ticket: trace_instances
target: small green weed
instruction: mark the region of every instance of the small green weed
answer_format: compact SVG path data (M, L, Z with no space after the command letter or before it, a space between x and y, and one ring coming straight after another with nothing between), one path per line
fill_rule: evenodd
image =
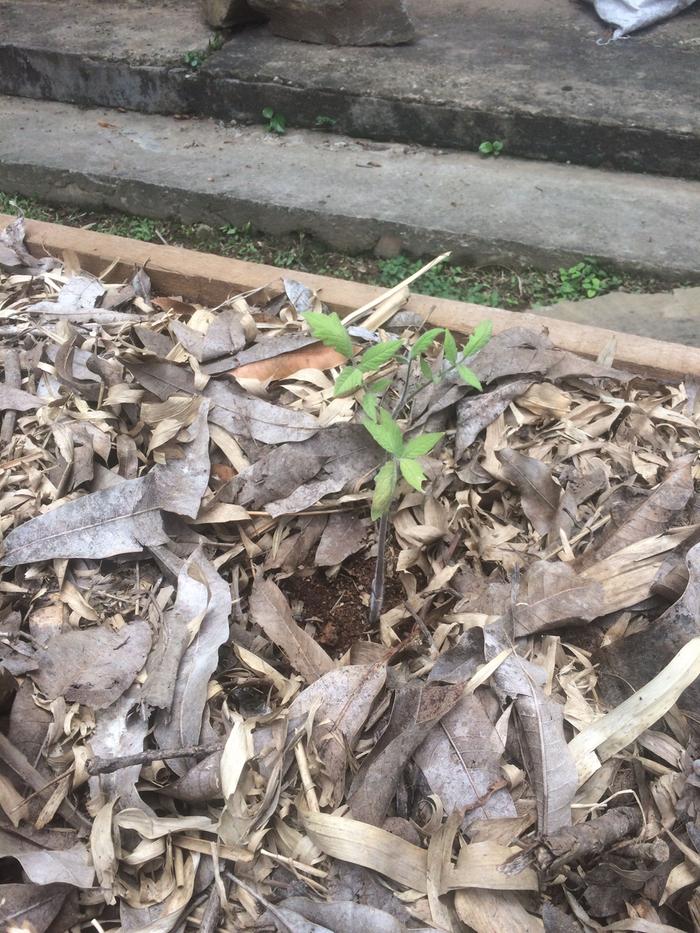
M198 70L204 62L206 55L203 51L191 50L184 54L183 58L184 64L188 66L193 71Z
M315 119L314 123L315 127L320 128L332 128L336 126L337 120L333 117L318 115Z
M223 33L217 32L210 37L208 44L208 52L212 53L218 51L223 47L224 43L224 38Z
M499 140L495 140L493 141L482 141L478 148L478 152L485 157L499 157L504 148L503 142Z
M620 276L602 269L594 260L588 259L567 268L560 268L558 272L559 282L558 297L563 300L578 300L584 298L593 298L620 287L622 280Z
M138 240L150 242L157 238L157 226L155 221L147 218L134 218L125 225L126 229L122 235Z
M262 115L267 122L267 130L282 136L286 131L286 118L281 114L276 112L273 108L268 106L262 110Z
M463 300L495 307L502 305L503 298L499 291L481 284L467 284L467 273L461 266L450 266L432 268L421 277L419 289L421 293L434 297L456 300ZM394 286L418 270L423 264L419 261L413 261L404 256L400 256L391 259L379 260L378 265L380 272L379 283L388 287Z

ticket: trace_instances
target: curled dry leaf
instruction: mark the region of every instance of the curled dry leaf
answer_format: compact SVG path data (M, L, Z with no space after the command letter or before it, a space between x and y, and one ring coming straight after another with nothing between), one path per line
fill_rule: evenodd
M270 580L263 580L259 578L254 585L250 600L251 617L254 623L260 627L271 641L282 649L292 666L310 684L334 669L333 662L323 649L295 622L289 604L280 589Z
M321 798L321 805L338 806L343 798L348 756L354 749L357 740L376 698L386 679L386 669L384 664L350 665L324 674L294 700L289 710L290 724L292 728L303 725L306 718L313 713L312 740L328 785Z

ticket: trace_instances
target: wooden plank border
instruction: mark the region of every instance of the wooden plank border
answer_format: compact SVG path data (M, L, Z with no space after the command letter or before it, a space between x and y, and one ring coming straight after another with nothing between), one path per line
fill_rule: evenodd
M61 257L67 252L76 256L84 270L99 274L116 261L115 275L125 277L136 267L145 265L157 291L163 294L209 305L219 304L231 295L265 286L285 276L292 276L317 291L325 302L340 314L346 314L383 294L385 289L335 278L288 270L180 248L155 244L40 221L26 220L27 246L34 255L53 255ZM617 365L647 372L700 377L700 349L530 314L413 294L405 309L418 313L433 325L448 327L459 333L468 333L481 320L492 320L495 332L516 326L545 330L558 347L594 358L615 339ZM14 218L0 214L0 228Z

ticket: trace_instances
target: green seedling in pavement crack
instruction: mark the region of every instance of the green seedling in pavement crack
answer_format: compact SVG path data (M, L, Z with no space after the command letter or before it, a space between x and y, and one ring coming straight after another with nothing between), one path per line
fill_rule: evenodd
M193 72L199 69L204 61L206 56L206 52L195 50L190 50L184 54L183 59L184 62Z
M210 53L218 51L223 47L224 43L224 36L222 32L217 32L210 37L208 44L208 52Z
M415 490L422 492L426 478L420 459L430 453L444 436L444 432L413 433L409 412L411 399L425 388L455 374L466 384L479 392L482 388L480 380L464 361L486 345L492 333L491 322L481 322L461 349L450 329L432 327L411 341L393 338L372 345L360 352L336 313L307 312L303 315L313 337L345 357L349 362L339 373L334 386L334 396L339 397L357 395L364 414L362 424L375 441L386 453L386 460L376 474L370 516L379 522L377 562L370 601L370 626L376 625L383 605L385 552L390 512L401 477ZM441 341L443 364L434 371L427 360L427 352ZM411 385L411 370L417 364L421 374L416 385ZM393 367L394 376L382 375L382 370L392 362L400 365ZM398 397L390 410L383 404L390 394ZM397 385L396 374L404 366L403 387Z
M266 128L270 132L272 132L282 136L286 131L286 118L281 114L276 112L273 108L268 106L262 110L262 115L267 122Z
M498 157L502 153L504 146L503 142L499 140L492 141L482 141L478 148L480 154L485 157Z

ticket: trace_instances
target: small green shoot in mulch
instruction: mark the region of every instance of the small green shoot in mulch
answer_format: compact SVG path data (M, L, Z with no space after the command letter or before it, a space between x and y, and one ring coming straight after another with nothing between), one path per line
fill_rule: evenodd
M376 475L371 510L372 520L379 520L377 562L370 600L369 625L374 626L378 621L383 605L385 552L390 512L401 478L418 492L422 492L426 477L421 462L444 437L444 432L416 432L411 426L410 403L423 389L455 376L475 390L482 391L481 383L466 361L489 342L492 331L491 322L483 322L477 326L467 342L460 348L451 330L439 327L430 328L413 340L393 338L375 343L364 349L358 346L336 313L307 312L303 315L314 338L346 357L348 364L340 372L334 386L334 396L341 397L359 394L359 401L364 413L363 426L386 453L386 460ZM437 364L430 365L428 354L437 344L441 350ZM412 384L413 366L418 366L420 377Z
M285 117L281 114L277 112L271 107L267 106L262 111L262 116L267 121L266 125L267 131L280 135L284 135L287 126Z

